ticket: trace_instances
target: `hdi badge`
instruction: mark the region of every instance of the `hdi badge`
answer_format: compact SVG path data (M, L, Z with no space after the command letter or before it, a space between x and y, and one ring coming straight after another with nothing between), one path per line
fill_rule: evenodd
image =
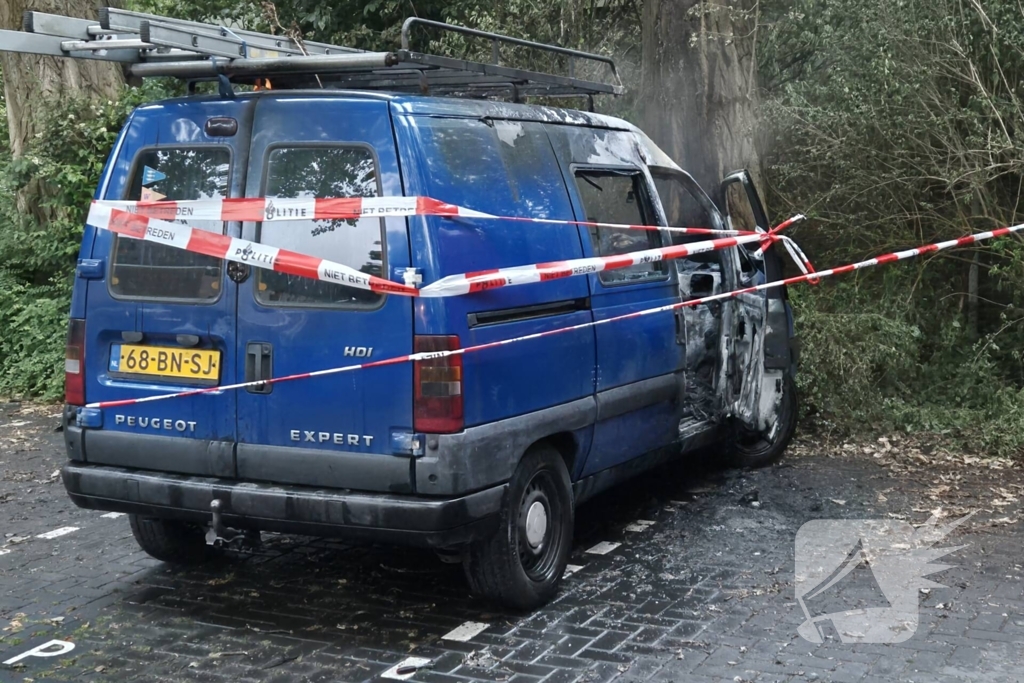
M935 515L919 528L898 520L812 520L797 531L795 593L806 619L798 628L799 635L810 642L822 643L830 622L842 643L898 643L910 639L917 630L919 619L919 592L921 588L943 587L923 577L951 567L930 562L966 546L931 548L975 513L939 527Z

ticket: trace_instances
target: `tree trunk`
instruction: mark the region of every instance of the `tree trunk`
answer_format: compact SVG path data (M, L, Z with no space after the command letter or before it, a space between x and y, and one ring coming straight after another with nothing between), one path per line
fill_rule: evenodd
M709 193L713 193L722 177L730 171L748 168L757 180L760 176L757 136L758 91L755 47L758 17L756 0L645 0L642 14L643 114L644 129L677 163L693 175Z
M11 153L16 157L23 155L39 128L40 114L56 96L83 96L99 99L116 99L124 82L119 66L105 62L0 52L0 66L2 70L7 109ZM49 13L81 18L97 19L98 4L92 0L2 0L0 4L0 29L21 30L24 11L28 9ZM47 216L39 201L44 191L37 182L32 182L19 193L18 204L22 213L31 215L41 222L45 222ZM118 6L117 2L103 2L107 6Z

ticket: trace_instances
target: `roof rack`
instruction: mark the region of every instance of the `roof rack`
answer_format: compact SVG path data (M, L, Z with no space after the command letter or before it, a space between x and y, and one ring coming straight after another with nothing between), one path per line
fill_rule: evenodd
M382 90L428 94L502 98L591 96L625 92L614 61L608 57L413 17L403 23L401 49L388 52L372 52L218 25L187 21L107 7L100 10L99 22L27 10L24 15L23 31L0 30L0 51L18 52L119 62L129 78L174 77L189 80L209 80L225 77L236 83L251 83L271 77L274 89L316 86L364 90ZM418 26L491 42L491 61L479 62L414 51L410 46L410 31ZM502 47L532 50L550 60L562 60L566 65L566 75L510 67L502 64ZM588 78L576 75L582 67Z

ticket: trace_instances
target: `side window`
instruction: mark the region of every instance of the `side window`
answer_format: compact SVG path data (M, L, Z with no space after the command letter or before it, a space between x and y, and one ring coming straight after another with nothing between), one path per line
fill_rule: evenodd
M109 286L114 296L149 299L208 301L218 298L221 285L222 259L192 253L165 245L115 236ZM126 199L134 201L188 200L225 198L228 194L230 171L230 152L222 147L153 149L143 151L136 160L134 173ZM199 229L222 233L225 226L221 221L181 221Z
M586 216L586 221L636 225L657 225L645 189L643 176L639 173L581 170L575 173L576 184ZM662 247L661 232L655 231L591 228L590 234L593 251L599 256L610 256ZM601 282L605 284L621 284L666 277L667 269L664 261L658 261L599 273Z
M378 175L372 151L363 147L296 147L274 149L268 154L264 195L269 198L373 197L379 194ZM261 243L331 260L371 275L384 276L385 266L383 220L379 218L276 221L262 223L259 228L259 239ZM334 307L374 307L383 299L383 295L334 283L322 282L298 276L259 269L256 275L256 297L262 304Z
M715 224L709 210L695 195L683 176L677 172L652 168L651 173L670 227L714 228ZM713 239L712 236L696 234L677 233L673 231L671 238L673 244L683 244ZM719 263L719 256L718 252L707 252L692 256L685 260L697 263Z

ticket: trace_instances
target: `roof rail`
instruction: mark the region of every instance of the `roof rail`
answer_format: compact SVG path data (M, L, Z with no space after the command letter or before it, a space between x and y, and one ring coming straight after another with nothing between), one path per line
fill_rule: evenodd
M99 21L28 11L24 13L23 32L0 30L0 50L121 63L127 76L137 78L165 76L191 80L214 79L222 75L237 83L251 83L271 77L274 89L317 86L363 90L380 90L456 96L509 98L588 96L625 92L614 61L608 57L413 17L402 25L402 49L386 52L372 52L219 25L200 23L107 7L100 9ZM416 25L491 41L491 61L479 62L414 51L410 46L410 32ZM506 45L524 48L567 59L566 75L516 68L501 64L501 48ZM576 73L580 64L590 64L586 71L604 72L605 77L579 77Z

